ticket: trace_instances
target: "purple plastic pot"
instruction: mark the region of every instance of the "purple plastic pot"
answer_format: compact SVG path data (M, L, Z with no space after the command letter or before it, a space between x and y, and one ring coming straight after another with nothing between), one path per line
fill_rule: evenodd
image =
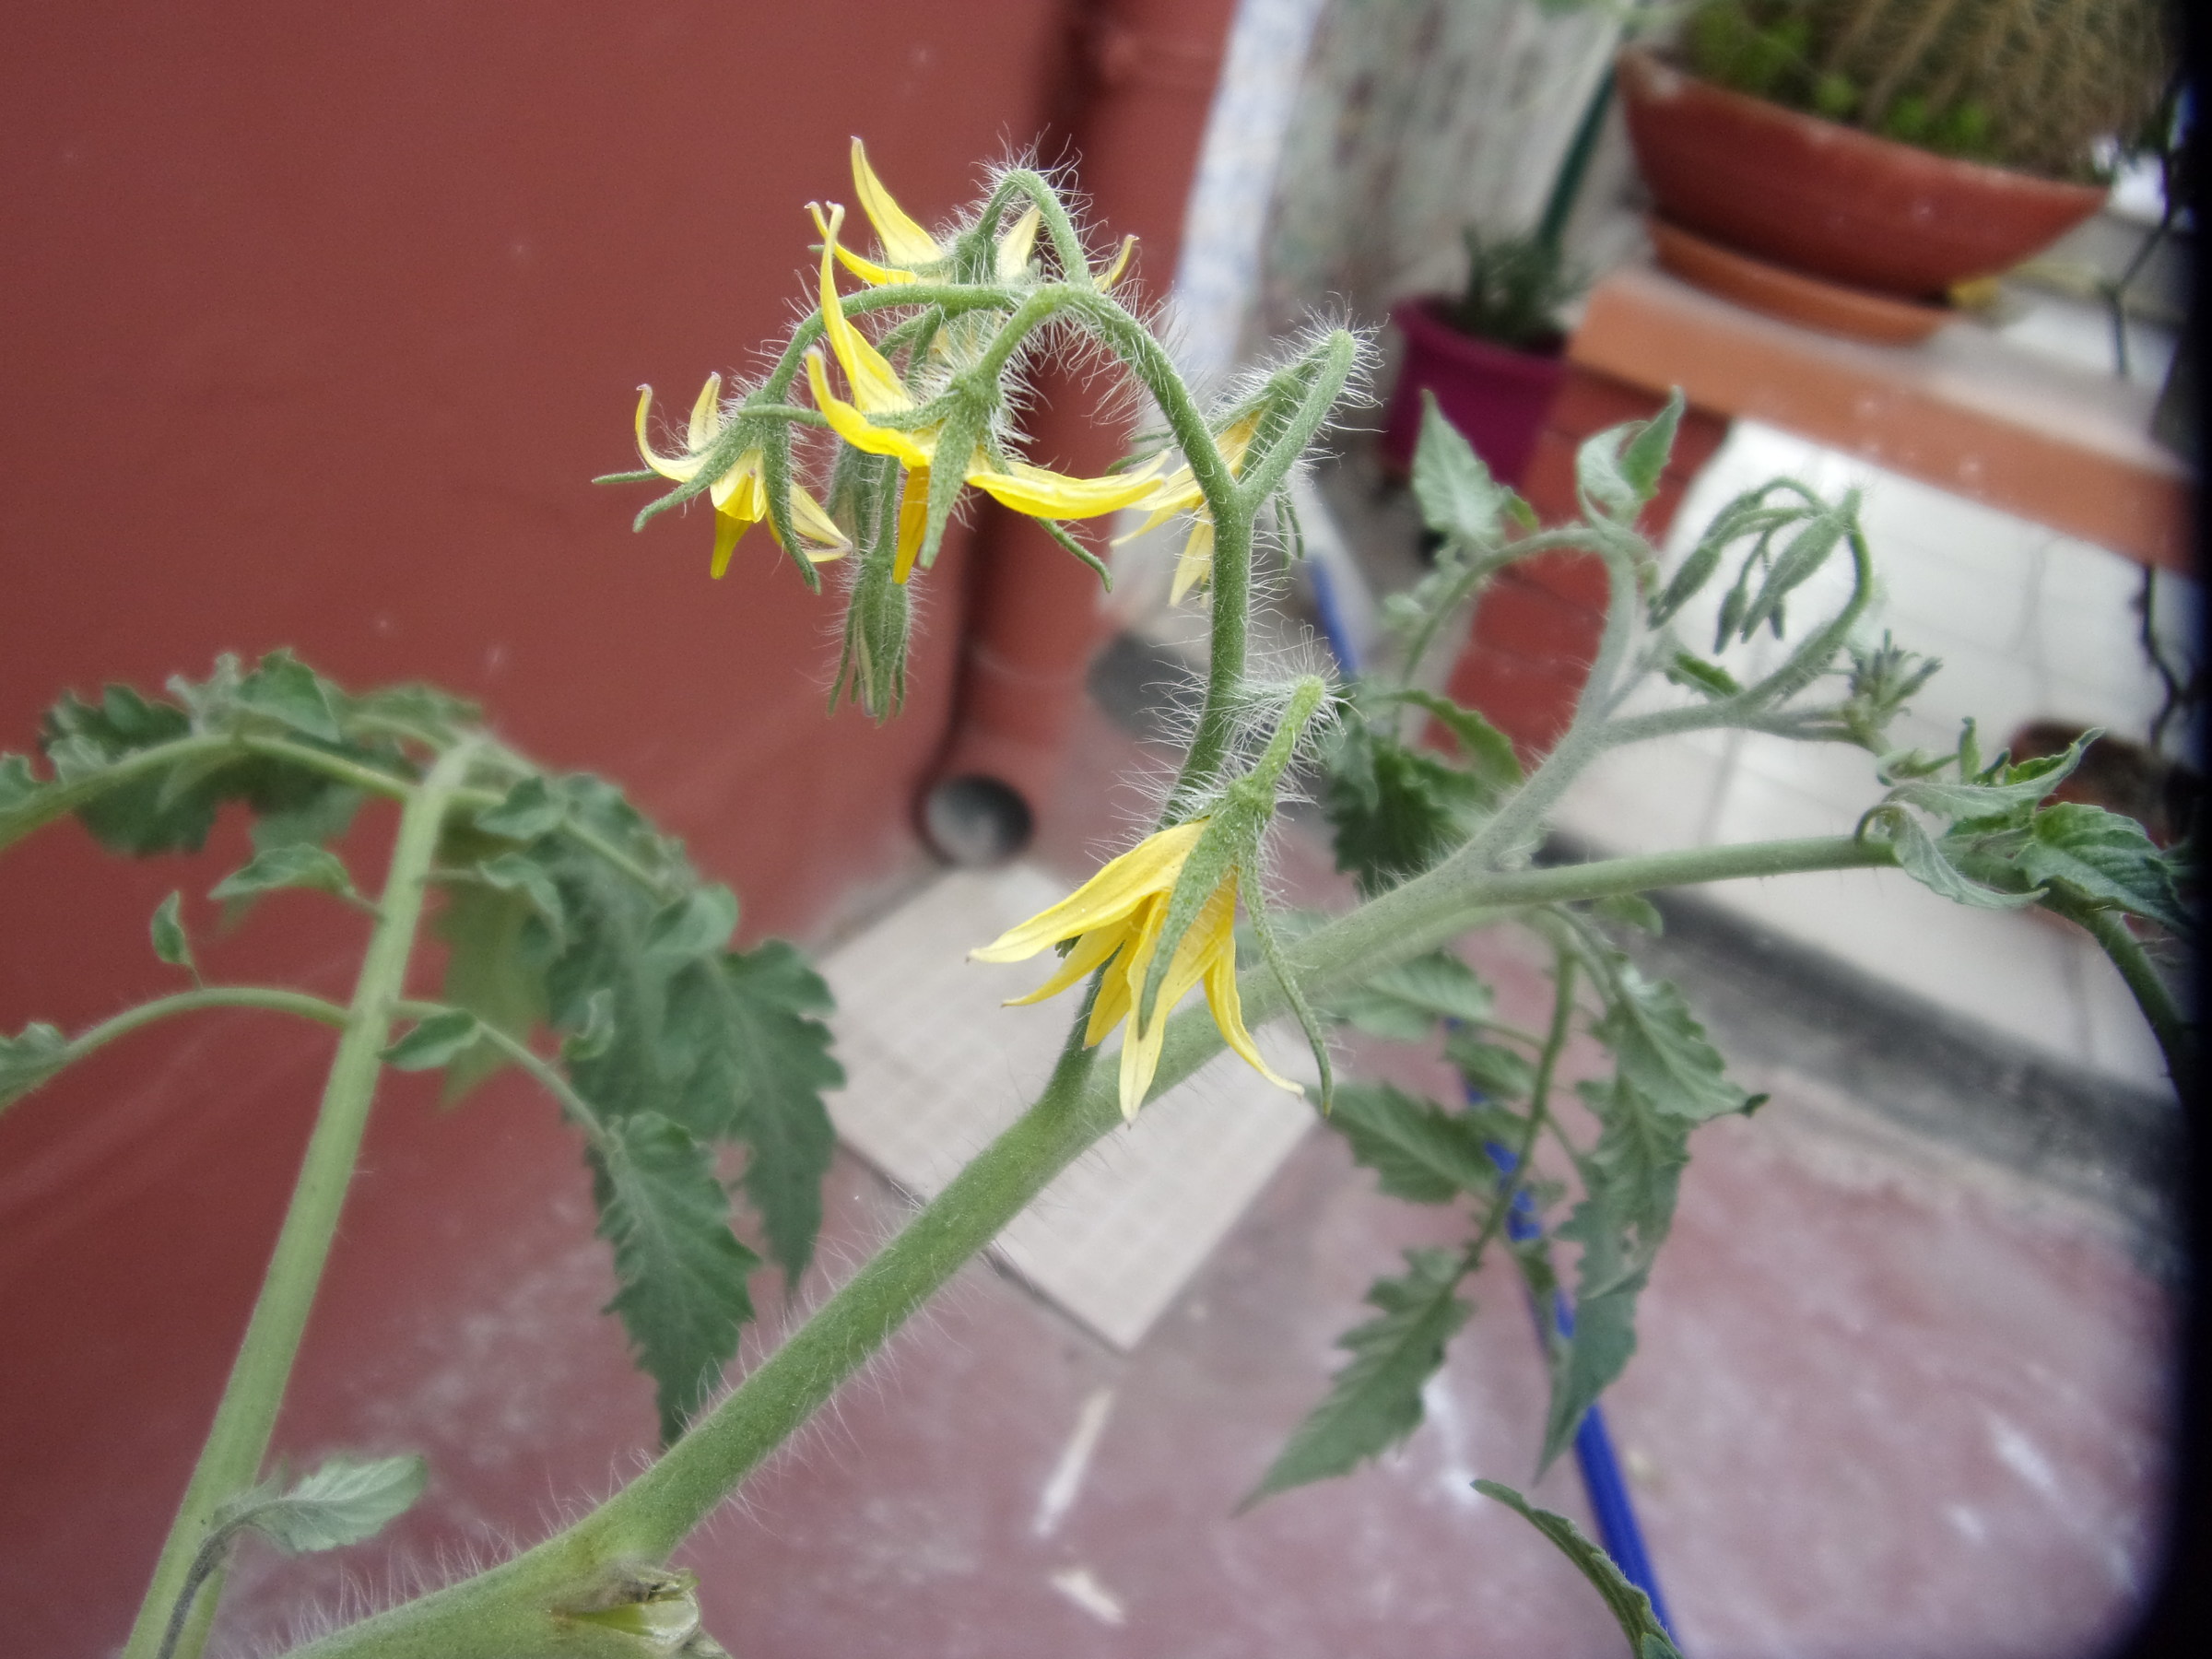
M1450 301L1441 296L1401 301L1391 316L1406 337L1406 351L1397 383L1387 410L1380 451L1386 468L1401 476L1410 471L1421 418L1421 391L1433 392L1444 416L1460 430L1500 482L1519 484L1566 368L1558 346L1543 354L1507 348L1463 335L1441 319Z

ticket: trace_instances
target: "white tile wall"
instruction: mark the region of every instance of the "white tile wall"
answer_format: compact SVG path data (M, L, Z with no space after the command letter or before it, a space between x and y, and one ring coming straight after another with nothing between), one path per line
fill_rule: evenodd
M1779 474L1793 474L1827 496L1855 487L1882 585L1875 631L1888 628L1903 646L1939 656L1946 665L1891 729L1898 745L1948 749L1965 716L1976 717L1989 752L2030 719L2058 717L2141 739L2160 702L2161 688L2137 641L2140 568L2104 550L1758 424L1739 421L1683 505L1669 551L1678 557L1728 499ZM2032 1044L2124 1077L2155 1084L2164 1069L2123 984L2087 938L2045 916L1954 907L1895 872L1859 872L1719 885L1712 896L1748 916ZM1880 793L1869 755L1847 746L1794 744L1760 735L1701 734L1610 754L1574 787L1558 815L1561 827L1599 847L1626 852L1747 840L1847 832ZM2199 597L2193 583L2162 574L2159 581L2159 634L2183 650L2194 638ZM1849 586L1841 559L1792 600L1793 634L1827 614ZM1706 650L1724 583L1719 581L1679 623L1687 643ZM1777 647L1764 636L1727 659L1741 679L1777 661ZM1641 693L1638 707L1667 702L1678 693Z

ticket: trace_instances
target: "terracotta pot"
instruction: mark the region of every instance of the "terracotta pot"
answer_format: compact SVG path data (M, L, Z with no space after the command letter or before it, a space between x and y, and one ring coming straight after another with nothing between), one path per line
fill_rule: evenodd
M1380 451L1386 468L1401 476L1410 471L1422 415L1421 391L1433 392L1445 417L1463 433L1497 478L1510 486L1520 483L1566 366L1557 345L1547 353L1515 350L1467 336L1442 320L1451 300L1440 296L1406 300L1393 309L1392 319L1405 335L1406 351L1386 416Z
M2099 209L2105 191L1938 155L1713 86L1632 48L1620 55L1618 81L1629 132L1644 177L1665 218L1743 252L1834 280L1901 296L1936 297L1961 279L2004 271L2034 254Z

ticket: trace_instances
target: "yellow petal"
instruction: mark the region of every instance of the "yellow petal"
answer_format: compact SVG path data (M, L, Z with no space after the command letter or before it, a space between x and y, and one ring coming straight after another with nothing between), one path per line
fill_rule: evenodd
M1137 243L1137 236L1132 234L1125 236L1119 251L1112 263L1098 280L1098 288L1102 291L1112 288L1126 272Z
M646 465L658 475L675 481L687 481L697 475L700 465L698 459L692 456L664 456L653 450L647 436L647 423L652 398L651 385L641 385L639 389L641 394L634 422L639 451Z
M931 471L925 466L909 467L904 476L898 520L893 580L898 585L907 582L926 534Z
M1127 958L1125 954L1112 962L1104 977L1085 1031L1085 1047L1096 1047L1125 1017L1132 1003L1126 975ZM1124 945L1134 951L1147 929L1157 925L1157 908L1165 903L1165 896L1155 896L1147 900L1129 924L1124 934Z
M912 398L890 364L845 317L835 285L833 260L844 209L833 204L826 220L818 205L808 204L824 239L819 278L820 303L827 337L853 388L853 402L864 413L876 414L913 407Z
M915 273L902 268L879 265L853 253L841 245L836 248L837 258L849 270L875 287L914 282L919 280Z
M1008 931L988 945L969 952L972 959L1000 962L1021 960L1052 944L1127 918L1150 896L1170 891L1208 820L1202 818L1155 833L1106 865L1066 899Z
M731 513L718 512L715 518L716 535L711 570L712 578L721 579L725 573L735 547L754 520Z
M688 440L689 449L694 452L704 451L716 431L722 377L717 373L709 376L695 402L689 419Z
M794 527L803 537L822 544L827 551L807 551L806 556L812 562L828 562L841 558L850 546L848 538L829 513L804 488L794 485L790 491L789 510Z
M1083 935L1058 970L1041 987L1023 996L1008 999L1004 1006L1030 1006L1052 997L1081 980L1112 956L1130 935L1129 924L1124 922L1092 930Z
M810 386L816 406L834 431L847 442L865 453L895 456L907 467L929 466L934 451L934 434L912 433L872 424L854 406L836 397L830 388L819 351L809 351L806 359Z
M900 265L917 265L934 263L943 256L935 239L902 210L881 183L867 160L863 141L856 135L852 141L851 159L855 192L888 255Z
M1046 518L1085 518L1115 512L1136 503L1153 489L1154 482L1145 472L1098 478L1079 478L1015 461L1006 472L979 467L966 474L967 481L983 489L1004 504L1027 515Z
M1168 1021L1173 1008L1203 977L1209 963L1224 948L1233 953L1234 874L1210 896L1197 917L1178 942L1160 986L1149 1021L1140 1020L1142 991L1171 900L1164 896L1158 900L1148 935L1131 955L1124 980L1131 1008L1121 1065L1120 1097L1124 1118L1133 1118L1148 1091L1155 1075Z
M1211 516L1202 512L1197 516L1178 559L1171 594L1171 604L1179 604L1194 587L1210 579L1215 535Z
M1206 977L1206 997L1214 1020L1232 1051L1276 1086L1302 1096L1303 1086L1275 1072L1263 1058L1242 1019L1238 985L1232 930L1228 949L1217 953L1208 965Z
M1233 476L1240 471L1257 427L1259 417L1258 410L1241 418L1221 432L1217 439L1217 446Z
M761 453L758 448L745 452L710 488L710 500L718 510L726 510L749 523L759 521L766 513L765 491L760 478Z
M1001 237L994 250L994 274L1001 282L1008 282L1020 276L1029 263L1041 220L1041 210L1033 203Z

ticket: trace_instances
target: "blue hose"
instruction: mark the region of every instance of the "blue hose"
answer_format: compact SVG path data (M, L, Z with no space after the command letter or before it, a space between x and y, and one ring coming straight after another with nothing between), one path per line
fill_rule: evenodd
M1627 1579L1648 1596L1655 1617L1672 1638L1674 1628L1600 1406L1594 1402L1588 1408L1574 1438L1574 1452L1603 1547ZM1506 1220L1507 1236L1516 1242L1527 1242L1540 1236L1541 1230L1532 1196L1525 1188L1516 1191ZM1572 1337L1573 1311L1563 1294L1554 1291L1551 1313L1559 1335ZM1512 1152L1496 1142L1487 1142L1486 1150L1503 1174L1511 1175L1516 1165ZM1532 1298L1531 1308L1541 1341L1547 1339L1542 1311Z

